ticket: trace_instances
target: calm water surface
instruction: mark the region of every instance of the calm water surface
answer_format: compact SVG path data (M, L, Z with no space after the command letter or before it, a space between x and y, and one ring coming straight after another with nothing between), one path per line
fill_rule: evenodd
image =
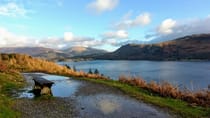
M33 89L34 85L34 81L32 80L34 76L39 76L51 81L54 82L54 83L51 88L53 96L58 97L68 97L73 95L78 88L79 88L80 84L79 82L72 79L68 77L53 75L46 74L42 73L25 73L23 74L27 82L27 84L19 93L18 97L23 98L33 98L36 96L32 93L28 91L34 90Z
M187 62L165 61L122 61L102 60L94 60L96 61L92 61L70 62L59 62L59 64L67 64L71 67L75 66L77 70L82 70L88 72L91 68L93 72L96 67L99 71L99 72L113 79L117 79L121 75L140 76L146 80L149 81L153 80L156 81L160 81L165 80L173 84L177 85L181 88L185 88L186 87L191 90L196 90L206 88L210 85L210 62Z

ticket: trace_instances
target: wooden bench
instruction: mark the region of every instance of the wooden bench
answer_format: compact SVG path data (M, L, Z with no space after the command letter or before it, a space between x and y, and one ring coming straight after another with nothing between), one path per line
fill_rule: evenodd
M36 94L45 95L52 95L51 88L51 86L55 83L53 82L48 80L41 77L33 77L33 79L35 83L34 87L34 91L36 91Z

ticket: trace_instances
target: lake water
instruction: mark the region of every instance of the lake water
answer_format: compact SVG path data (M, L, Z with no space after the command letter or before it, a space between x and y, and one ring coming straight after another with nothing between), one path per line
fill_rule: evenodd
M91 68L93 72L96 69L98 69L100 73L101 73L113 79L118 79L119 75L139 76L148 81L154 80L155 81L163 81L161 80L167 81L175 85L177 85L181 88L185 88L185 87L191 90L195 90L202 89L206 88L207 89L210 84L210 62L187 62L165 61L123 61L103 60L94 60L96 61L92 61L70 62L59 62L60 65L67 64L71 67L75 66L77 70L82 70L86 72L88 72Z

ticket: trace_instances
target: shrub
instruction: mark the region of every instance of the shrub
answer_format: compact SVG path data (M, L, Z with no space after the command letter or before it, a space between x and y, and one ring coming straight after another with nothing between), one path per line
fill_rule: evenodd
M0 63L0 72L4 72L8 71L8 69L7 65L1 62Z

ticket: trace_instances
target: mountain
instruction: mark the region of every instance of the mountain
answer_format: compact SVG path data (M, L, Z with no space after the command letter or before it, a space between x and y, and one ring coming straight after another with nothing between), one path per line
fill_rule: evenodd
M41 53L43 53L54 52L55 50L49 48L39 47L6 47L4 48L0 48L0 52L3 53L23 53L31 55L37 55Z
M92 58L96 59L104 59L123 60L183 60L188 59L186 60L193 59L206 60L210 60L210 34L201 34L199 35L195 35L187 36L173 40L155 44L128 44L121 47L115 51L111 53L103 54L105 55L95 56Z
M70 57L78 56L93 55L98 54L102 54L107 53L107 51L93 48L88 47L74 46L75 47L71 47L67 49L66 49L62 51L68 54L72 56Z
M63 58L67 56L62 52L58 50L50 49L52 48L36 47L6 47L4 48L0 48L0 52L3 53L19 53L31 55L31 56L44 58L49 60L53 60L57 58Z
M49 48L39 47L8 47L0 48L0 53L21 53L30 55L34 57L40 57L49 60L57 61L58 60L63 60L70 59L75 56L92 55L92 54L96 55L98 54L102 54L106 53L106 51L93 48L83 47L79 47L79 46L77 47L73 47L63 50L57 50Z

